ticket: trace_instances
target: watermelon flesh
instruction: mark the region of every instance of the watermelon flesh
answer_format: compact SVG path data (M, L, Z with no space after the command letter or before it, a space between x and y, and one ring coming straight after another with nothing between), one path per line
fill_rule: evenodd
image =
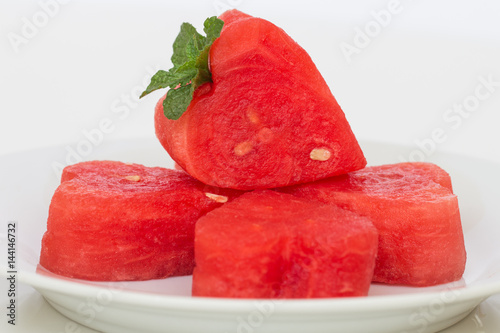
M466 254L457 197L452 193L450 176L434 163L404 163L370 167L345 175L279 190L301 197L337 205L367 217L372 220L379 233L379 247L373 281L382 283L415 286L428 286L455 281L461 278L465 268Z
M193 275L193 296L244 298L307 298L367 296L374 269L378 240L377 231L369 220L356 214L336 207L298 198L290 195L267 190L259 190L246 193L229 203L208 213L197 222L195 233L195 255L196 265Z
M250 18L252 18L252 16L238 10L234 9L231 10L228 10L221 14L218 18L225 22L224 23L223 29L225 29L231 24L236 21L243 19Z
M71 278L99 281L144 280L191 274L194 266L194 226L197 219L209 211L220 206L240 193L233 190L222 190L204 185L182 171L110 161L91 161L69 166L64 169L60 185L55 192L50 205L46 232L43 237L40 264L51 272Z
M204 84L195 91L193 100L184 114L177 120L170 120L165 117L161 98L155 109L155 128L158 139L173 159L188 173L204 183L215 186L246 190L271 188L307 182L360 169L367 164L359 145L342 110L308 54L281 29L266 20L249 16L237 11L231 11L222 15L221 19L229 21L210 49L210 65L213 83Z

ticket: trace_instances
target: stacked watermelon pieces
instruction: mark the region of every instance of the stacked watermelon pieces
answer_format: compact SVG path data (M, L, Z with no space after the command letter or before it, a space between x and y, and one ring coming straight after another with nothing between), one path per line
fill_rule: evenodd
M405 163L369 166L342 110L308 54L281 29L265 20L232 9L219 17L224 24L217 35L212 32L218 22L215 17L205 22L206 38L193 31L192 40L177 39L174 44L173 69L156 74L147 92L160 88L171 87L155 107L155 129L158 140L174 161L177 170L111 161L89 161L66 167L50 205L46 232L43 238L40 265L55 273L73 278L102 281L145 280L193 274L192 296L243 298L317 298L367 296L372 282L410 286L430 286L455 281L461 278L465 268L466 256L457 196L453 193L450 176L437 165L429 163ZM189 66L195 66L194 77L188 78ZM180 32L190 32L190 26L183 25ZM187 105L184 109L174 105L178 101ZM188 51L175 54L183 47Z

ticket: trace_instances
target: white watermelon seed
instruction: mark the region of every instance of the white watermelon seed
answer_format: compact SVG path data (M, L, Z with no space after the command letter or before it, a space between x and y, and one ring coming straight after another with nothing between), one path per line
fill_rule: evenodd
M228 197L211 193L206 192L205 195L209 198L215 201L216 202L220 203L224 203L228 201Z
M234 147L234 153L238 156L243 156L250 152L253 148L253 144L251 142L247 141L242 141L244 142L241 142Z
M130 181L132 181L136 182L140 181L141 177L138 175L128 175L130 176L125 176L124 178Z
M322 161L326 161L331 158L331 153L328 149L322 148L314 148L310 153L310 158L313 160Z

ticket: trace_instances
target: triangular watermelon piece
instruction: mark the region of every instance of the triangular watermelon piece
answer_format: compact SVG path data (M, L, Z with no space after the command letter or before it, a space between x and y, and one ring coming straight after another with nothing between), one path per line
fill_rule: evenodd
M163 97L156 107L155 124L157 137L175 161L192 176L205 183L216 186L240 189L270 188L312 181L360 169L367 165L363 153L342 110L309 55L281 29L266 20L249 16L237 11L224 13L221 18L228 21L219 38L215 40L210 50L209 60L213 83L208 83L198 88L186 112L177 120L169 120L164 116Z

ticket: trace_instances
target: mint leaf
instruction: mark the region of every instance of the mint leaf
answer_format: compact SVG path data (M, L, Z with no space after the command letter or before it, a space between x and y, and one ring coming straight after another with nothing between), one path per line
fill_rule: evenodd
M155 90L169 87L171 83L168 83L170 80L171 73L167 72L163 70L159 70L151 79L151 82L146 89L140 96L139 98L141 98Z
M203 83L212 81L211 77L211 73L208 67L208 58L210 47L211 46L207 46L200 52L197 59L195 63L195 67L197 68L197 72L195 77L193 78L192 83L195 89L203 84Z
M183 85L188 83L192 80L193 76L196 76L197 72L195 68L195 62L193 61L192 63L188 63L176 69L175 68L168 71L160 70L152 77L151 82L144 92L141 94L140 98L156 90L169 87L174 88L180 84Z
M165 116L169 119L174 120L179 119L181 115L185 112L190 103L192 99L192 90L190 85L185 85L179 87L175 89L171 89L167 92L167 96L163 103Z
M178 67L189 60L186 53L187 45L195 36L198 38L203 38L196 30L196 28L189 23L182 23L180 31L174 42L173 47L173 54L171 58L172 64L173 62L174 67Z
M185 112L191 101L195 90L200 86L208 82L212 82L211 74L208 64L208 57L211 46L215 39L219 37L224 23L223 21L214 16L205 20L204 25L204 31L207 37L200 35L190 23L182 23L180 31L173 44L173 54L171 58L174 67L168 71L160 70L152 77L151 82L146 89L140 96L141 98L156 90L166 88L170 88L163 103L165 116L169 119L176 120Z
M204 23L204 31L207 36L208 42L206 45L210 44L211 45L215 39L219 37L224 24L224 22L216 17L215 16L213 17L207 18Z

